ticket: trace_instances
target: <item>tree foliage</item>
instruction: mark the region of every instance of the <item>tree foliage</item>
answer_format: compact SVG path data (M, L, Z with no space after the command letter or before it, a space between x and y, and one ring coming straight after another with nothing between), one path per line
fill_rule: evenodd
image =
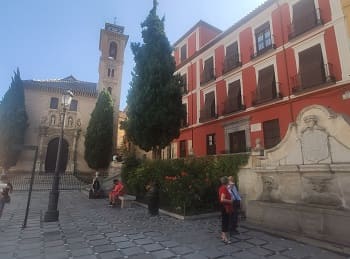
M164 31L164 16L161 20L156 13L157 1L154 1L154 5L145 21L141 24L142 32L143 44L137 43L132 43L131 48L134 55L135 65L132 77L131 87L128 93L127 100L127 120L123 123L128 139L141 148L146 151L153 151L154 157L159 158L161 149L165 147L175 138L179 136L179 131L181 124L181 120L186 115L182 105L182 96L181 91L182 81L180 75L174 75L175 69L175 63L172 53L172 49Z
M20 151L17 147L24 144L24 137L26 129L28 126L28 119L27 114L25 108L25 101L23 83L21 79L19 69L17 69L12 78L11 84L9 88L5 94L0 104L0 164L6 171L17 163L19 157Z
M87 163L89 167L96 170L108 168L112 156L113 142L113 102L110 93L105 90L100 93L95 107L91 115L85 138L85 152L84 156Z

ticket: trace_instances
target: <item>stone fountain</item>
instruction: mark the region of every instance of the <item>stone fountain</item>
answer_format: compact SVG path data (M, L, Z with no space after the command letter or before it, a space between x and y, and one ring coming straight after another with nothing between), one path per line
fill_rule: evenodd
M274 230L288 232L349 246L350 242L350 118L343 115L337 114L323 106L313 105L302 110L299 114L295 123L291 124L283 140L275 147L265 151L263 155L252 155L251 159L250 168L245 168L240 173L240 182L241 190L246 199L245 203L248 220L254 223Z

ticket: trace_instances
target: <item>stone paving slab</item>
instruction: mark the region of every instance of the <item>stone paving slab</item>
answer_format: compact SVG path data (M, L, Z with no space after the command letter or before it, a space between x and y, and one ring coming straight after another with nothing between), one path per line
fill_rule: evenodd
M61 191L59 203L60 218L59 222L46 223L41 220L47 208L48 198L48 192L33 192L27 228L21 228L23 222L25 205L27 196L27 192L16 192L12 194L11 203L5 206L3 216L0 220L0 259L12 258L67 259L93 259L138 258L142 259L155 258L182 258L193 259L216 258L264 258L275 259L279 258L300 259L329 259L345 259L350 257L345 255L335 253L309 245L271 235L244 227L240 227L240 233L232 238L232 244L224 244L220 239L220 225L221 221L219 217L189 221L184 221L162 215L158 217L150 217L145 208L135 205L128 209L109 208L107 200L89 200L83 193L76 191Z

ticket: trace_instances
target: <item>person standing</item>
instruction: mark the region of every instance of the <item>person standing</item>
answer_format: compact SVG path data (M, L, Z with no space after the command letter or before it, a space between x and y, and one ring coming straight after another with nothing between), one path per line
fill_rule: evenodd
M238 217L240 212L241 202L241 198L236 185L235 182L235 180L233 176L229 176L228 179L228 190L231 196L232 201L233 205L233 212L230 219L230 235L239 233L237 229L238 225Z
M152 181L146 186L147 194L148 207L149 215L152 216L157 216L159 213L159 187L157 182L156 181Z
M222 241L228 244L232 242L228 238L229 225L229 221L231 216L233 212L233 205L232 201L231 196L228 190L228 178L225 176L220 178L221 184L218 191L219 196L219 200L221 207L222 224L221 229L222 230L221 237Z

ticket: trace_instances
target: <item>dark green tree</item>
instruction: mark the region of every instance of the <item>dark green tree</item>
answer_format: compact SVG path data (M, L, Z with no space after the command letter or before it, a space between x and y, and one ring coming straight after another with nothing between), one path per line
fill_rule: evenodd
M146 19L141 25L142 31L143 44L139 43L132 43L131 48L134 55L135 65L127 98L127 119L122 126L125 130L129 140L141 148L146 151L152 150L154 159L160 158L161 149L167 146L174 138L178 137L182 119L184 118L185 112L182 105L182 95L181 91L182 81L180 75L174 75L175 69L175 63L172 53L172 49L164 31L164 16L161 20L156 13L157 5L157 1L153 0L153 7Z
M96 170L105 169L109 166L111 159L112 155L113 141L113 102L111 96L109 92L104 89L99 95L96 105L91 115L85 138L85 152L84 156L87 163L89 167Z
M18 67L12 78L11 84L4 96L0 104L0 165L3 169L5 173L13 166L15 166L18 160L20 153L18 146L24 145L24 137L26 129L28 125L28 119L25 108L25 101L23 84Z

